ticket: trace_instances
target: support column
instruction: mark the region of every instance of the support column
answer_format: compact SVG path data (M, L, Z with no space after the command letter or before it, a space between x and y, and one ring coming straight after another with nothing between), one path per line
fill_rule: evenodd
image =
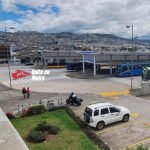
M94 75L95 77L96 75L96 64L95 60L95 56L94 54L94 57L93 61L94 59L93 63Z
M110 57L110 63L111 61L110 68L110 75L112 75L112 66L113 68L112 61L112 54Z
M82 62L83 68L83 74L85 71L85 62L84 64L85 60L84 55L82 57L83 61L82 59L83 64Z
M101 69L101 68L100 64L97 64L97 69L99 73Z
M112 64L110 64L110 75L112 75Z
M149 61L150 59L150 54L149 56Z

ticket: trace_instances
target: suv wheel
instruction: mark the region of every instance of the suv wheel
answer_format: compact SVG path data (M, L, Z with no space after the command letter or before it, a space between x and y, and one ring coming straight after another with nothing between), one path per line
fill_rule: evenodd
M97 123L97 127L95 127L99 130L102 130L103 129L105 125L103 121Z
M125 116L124 114L122 121L124 122L128 122L129 120L129 115L127 113Z

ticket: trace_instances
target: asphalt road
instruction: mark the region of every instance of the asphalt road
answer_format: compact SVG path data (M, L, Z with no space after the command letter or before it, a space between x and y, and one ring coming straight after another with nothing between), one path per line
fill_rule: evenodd
M115 90L123 90L128 89L131 87L127 84L123 84L119 82L113 81L115 80L110 80L107 78L99 77L101 78L91 79L86 79L70 78L67 76L66 75L67 73L65 69L50 69L50 74L45 77L45 81L36 81L32 80L32 75L22 78L16 80L12 80L12 85L14 89L23 89L21 88L25 86L28 87L33 91L40 92L51 92L65 93L69 93L73 91L77 93L95 93L108 91ZM0 68L0 83L2 83L4 85L9 86L9 79L7 67L2 67L4 68ZM19 66L14 66L11 68L11 72L13 72L18 69L29 72L30 73L32 72L32 68L24 67L19 68Z

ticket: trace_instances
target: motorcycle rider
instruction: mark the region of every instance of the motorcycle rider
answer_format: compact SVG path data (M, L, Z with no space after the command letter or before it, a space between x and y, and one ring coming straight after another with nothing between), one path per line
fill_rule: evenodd
M84 101L80 98L76 98L78 97L72 92L71 92L68 98L67 100L66 98L66 103L69 104L74 105L74 104L78 106L80 106L82 101Z
M69 99L71 99L72 103L71 101L72 105L74 100L75 101L77 97L76 96L73 92L72 92L69 97Z

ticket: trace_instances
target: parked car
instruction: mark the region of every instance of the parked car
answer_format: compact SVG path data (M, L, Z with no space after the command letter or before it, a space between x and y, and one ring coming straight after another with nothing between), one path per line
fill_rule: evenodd
M130 112L127 108L119 106L114 106L113 104L107 103L98 103L94 104L90 104L90 105L86 107L84 114L84 120L89 126L94 127L100 130L104 128L105 125L116 122L120 121L127 122L129 119L131 113Z

